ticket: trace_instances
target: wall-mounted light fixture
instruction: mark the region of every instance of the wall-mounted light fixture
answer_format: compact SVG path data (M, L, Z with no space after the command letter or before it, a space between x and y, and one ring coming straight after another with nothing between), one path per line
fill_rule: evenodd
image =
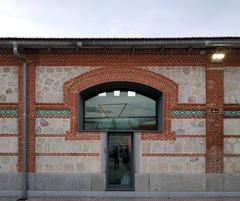
M225 53L223 52L215 52L214 54L213 52L211 59L213 63L221 63L225 57Z

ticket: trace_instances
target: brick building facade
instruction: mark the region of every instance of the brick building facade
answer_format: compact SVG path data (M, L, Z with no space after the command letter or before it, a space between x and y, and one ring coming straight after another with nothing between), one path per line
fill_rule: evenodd
M0 43L0 177L0 195L21 195L24 172L24 148L23 81L23 63L26 63L27 83L27 132L26 151L27 183L28 195L33 196L41 192L48 194L57 194L57 191L87 193L94 193L106 191L125 190L124 185L129 184L127 190L137 192L240 192L240 69L239 38L198 38L166 39L21 39L1 38ZM89 130L85 124L94 120L86 120L85 98L80 103L80 96L87 93L98 94L107 92L112 93L117 90L122 94L131 91L145 95L153 91L163 95L156 102L156 115L152 121L156 127L148 129L147 120L128 120L127 129L115 128L105 128L106 124L97 122L103 127L90 128L96 123L90 123ZM126 118L137 118L131 116L121 118L119 111L125 111L127 103L110 104L106 105L101 103L101 112L112 121L126 125ZM110 153L111 146L118 147L130 146L128 156L129 164L124 164L123 151ZM220 51L225 53L225 58L219 62L212 61L212 54ZM111 175L111 163L115 163L113 168L120 163L120 169L121 175ZM110 110L118 111L117 118L105 114ZM125 145L121 136L130 135ZM136 113L145 113L139 107ZM111 178L120 177L111 184ZM130 121L136 127L129 127ZM142 127L136 126L139 121ZM116 136L111 142L111 136ZM108 121L100 119L94 121ZM113 141L119 139L121 143ZM131 171L131 176L126 174Z

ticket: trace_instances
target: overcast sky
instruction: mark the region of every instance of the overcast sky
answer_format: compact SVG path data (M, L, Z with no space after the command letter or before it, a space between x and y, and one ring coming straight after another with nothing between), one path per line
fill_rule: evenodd
M204 36L240 36L240 0L0 0L0 37L181 37Z

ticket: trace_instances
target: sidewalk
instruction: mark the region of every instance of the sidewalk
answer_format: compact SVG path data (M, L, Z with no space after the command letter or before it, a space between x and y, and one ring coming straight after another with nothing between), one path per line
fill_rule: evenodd
M86 198L78 199L80 198L72 199L61 199L57 198L49 199L38 199L34 198L36 199L29 199L29 201L240 201L240 198Z
M28 201L240 201L240 197L236 197L234 198L29 198ZM0 198L0 201L16 201L16 198Z

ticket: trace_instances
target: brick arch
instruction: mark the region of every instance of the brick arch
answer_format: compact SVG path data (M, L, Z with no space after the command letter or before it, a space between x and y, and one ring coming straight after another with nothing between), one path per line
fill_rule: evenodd
M174 106L178 103L178 85L173 81L159 74L135 67L131 68L112 68L104 67L80 75L64 83L64 100L65 106L71 110L70 125L70 132L67 134L66 139L76 139L81 138L81 134L99 135L99 132L78 131L78 101L79 93L84 90L96 85L108 82L119 81L126 81L138 83L147 85L156 89L164 93L164 131L160 133L156 131L149 132L145 131L141 133L142 139L173 139L177 138L171 129L171 111Z

